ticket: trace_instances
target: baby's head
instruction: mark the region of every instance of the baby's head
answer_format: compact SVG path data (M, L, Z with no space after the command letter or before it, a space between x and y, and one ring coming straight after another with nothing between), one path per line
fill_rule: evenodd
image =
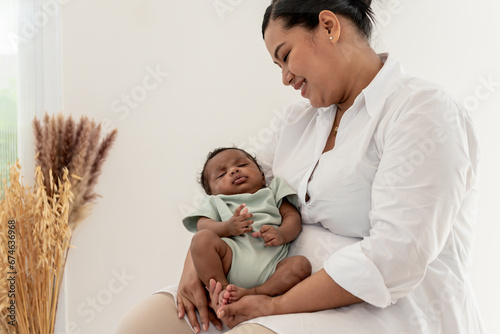
M235 147L218 148L209 153L200 176L200 182L207 194L212 195L224 194L228 195L246 193L254 193L265 186L265 178L263 173L255 158L245 151Z

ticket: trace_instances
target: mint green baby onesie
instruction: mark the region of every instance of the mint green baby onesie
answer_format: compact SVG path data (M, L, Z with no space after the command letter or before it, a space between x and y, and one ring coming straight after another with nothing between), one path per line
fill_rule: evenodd
M249 213L253 214L253 232L258 231L264 225L272 225L279 228L282 219L279 210L282 200L285 196L289 202L297 208L298 198L295 191L281 178L275 177L268 187L263 188L252 194L248 193L231 195L208 195L197 210L182 220L185 227L192 232L197 232L196 223L200 217L206 217L218 221L227 221L232 217L237 207L245 202ZM228 238L222 238L232 249L233 255L231 267L227 277L229 283L245 288L251 288L263 284L274 272L277 264L287 256L289 244L278 246L265 246L262 238L252 237L250 232L242 235Z

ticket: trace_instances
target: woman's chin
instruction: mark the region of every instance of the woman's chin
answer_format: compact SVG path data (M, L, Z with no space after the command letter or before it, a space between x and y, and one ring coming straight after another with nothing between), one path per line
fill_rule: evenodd
M311 106L315 108L319 108L328 107L328 106L324 104L326 103L322 103L322 102L311 99L309 99L309 104L310 102Z

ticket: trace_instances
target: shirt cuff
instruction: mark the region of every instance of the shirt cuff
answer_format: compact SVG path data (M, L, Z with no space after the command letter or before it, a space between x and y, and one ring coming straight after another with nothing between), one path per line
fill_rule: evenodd
M328 275L338 284L343 288L352 294L368 303L378 307L386 307L393 303L391 300L390 293L385 285L383 277L375 265L364 253L361 247L361 241L354 244L343 248L331 255L324 263L324 268Z

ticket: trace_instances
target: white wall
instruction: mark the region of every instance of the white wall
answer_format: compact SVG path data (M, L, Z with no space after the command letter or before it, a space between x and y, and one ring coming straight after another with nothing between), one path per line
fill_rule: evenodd
M299 99L297 93L281 85L280 71L272 62L262 41L260 30L261 18L270 0L208 0L186 1L120 0L70 0L63 7L63 65L64 111L77 116L85 114L119 129L119 136L104 167L97 189L101 195L93 213L75 232L67 266L67 333L111 333L121 317L130 307L156 290L178 281L185 253L191 236L179 222L183 213L193 206L200 193L196 178L207 152L216 147L246 142L246 147L257 146L266 139L267 130L283 108ZM472 277L487 329L491 333L500 332L500 325L496 319L495 306L500 296L496 275L500 273L493 257L500 252L500 243L494 239L500 232L498 212L499 160L494 150L498 139L500 84L489 87L492 91L488 97L474 98L475 92L490 93L481 87L484 77L500 83L500 27L496 15L500 10L500 3L493 0L460 1L454 0L394 0L377 11L381 14L379 38L374 44L378 51L388 50L401 60L408 71L443 84L462 101L478 102L479 107L472 112L482 144L483 159L480 212ZM226 11L217 13L216 4L225 5ZM159 72L155 82L150 72ZM126 105L126 95L135 95Z

